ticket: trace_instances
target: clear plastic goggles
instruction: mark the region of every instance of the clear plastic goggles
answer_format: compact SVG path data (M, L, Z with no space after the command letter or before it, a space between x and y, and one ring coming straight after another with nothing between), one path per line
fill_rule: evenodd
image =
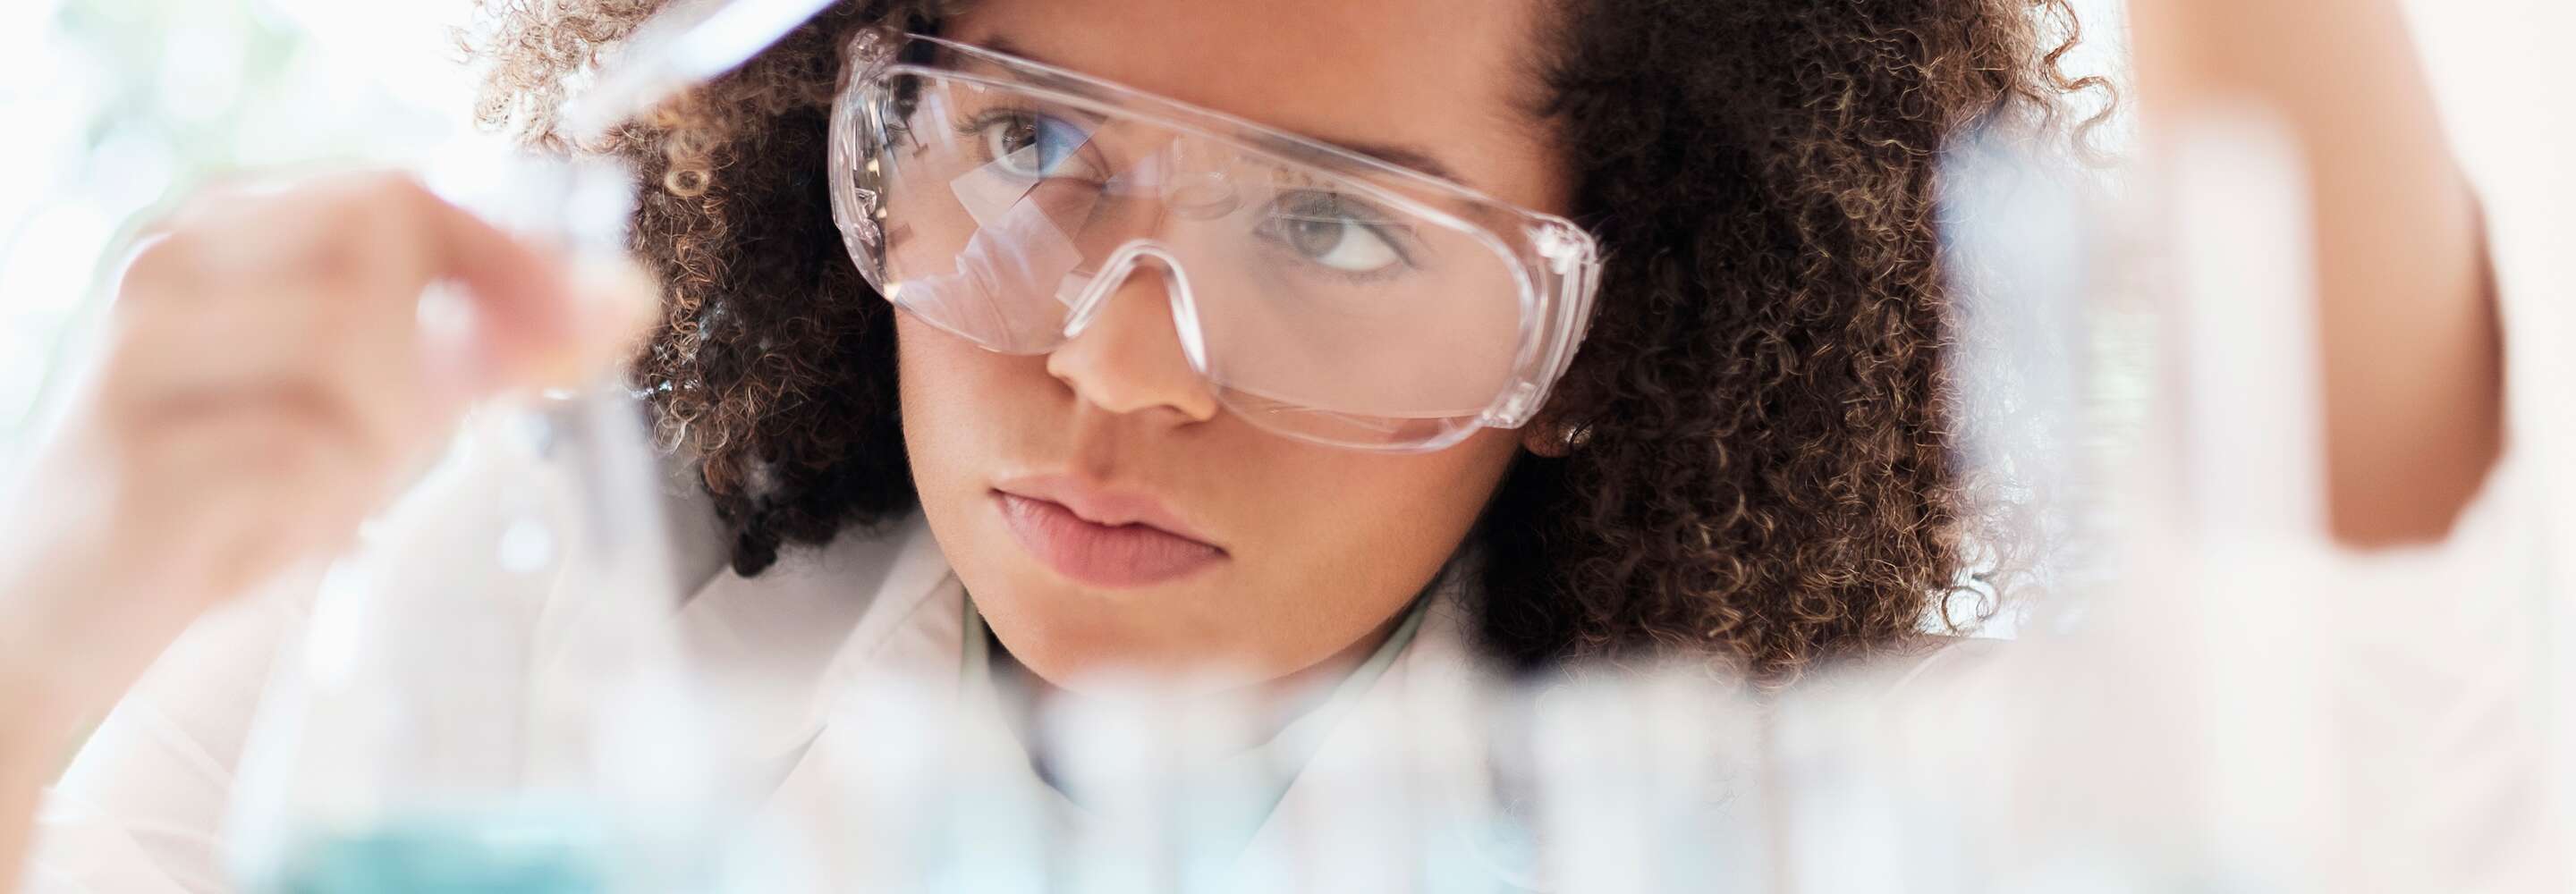
M942 39L869 29L852 38L830 132L832 206L850 251L867 280L903 312L995 352L1042 355L1083 331L1142 264L1160 266L1173 324L1187 360L1229 410L1266 430L1327 445L1386 451L1439 450L1481 427L1515 428L1529 421L1572 358L1590 311L1599 264L1591 237L1564 219L1521 209L1411 169L1057 68Z

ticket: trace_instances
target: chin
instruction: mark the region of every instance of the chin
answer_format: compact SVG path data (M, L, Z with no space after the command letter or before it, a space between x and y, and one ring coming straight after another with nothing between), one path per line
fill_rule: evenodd
M1268 669L1252 659L1260 652L1256 644L1237 641L1248 631L1242 618L1229 623L1189 623L1199 613L1182 610L1181 605L1206 605L1228 590L1202 582L1134 590L1097 590L1068 584L1033 568L1023 573L975 574L959 569L981 615L1017 662L1053 685L1076 692L1148 681L1157 686L1179 685L1191 690L1230 687L1283 675L1287 669ZM977 580L999 578L980 587Z

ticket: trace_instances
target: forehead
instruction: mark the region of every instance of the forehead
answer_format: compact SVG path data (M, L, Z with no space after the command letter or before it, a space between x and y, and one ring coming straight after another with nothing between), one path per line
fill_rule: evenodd
M951 38L980 45L1000 42L1047 62L1336 144L1412 147L1432 156L1469 185L1515 203L1557 211L1560 175L1548 132L1527 112L1538 87L1533 38L1537 0L979 0L942 30Z

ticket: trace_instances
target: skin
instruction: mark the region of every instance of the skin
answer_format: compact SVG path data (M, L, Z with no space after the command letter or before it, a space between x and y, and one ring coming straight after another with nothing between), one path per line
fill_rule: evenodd
M1168 310L1165 273L1151 266L1126 279L1101 318L1072 341L1043 358L991 353L904 315L898 322L900 393L912 470L931 528L1001 642L1034 673L1059 685L1114 668L1191 671L1258 683L1338 666L1369 651L1461 543L1524 441L1521 432L1485 430L1433 454L1387 454L1328 448L1271 435L1226 412L1186 362ZM1412 147L1464 182L1524 206L1561 213L1567 187L1543 131L1520 110L1534 6L1473 0L1296 4L1191 0L989 0L950 24L945 34L969 43L1006 45L1039 59L1326 141ZM1089 587L1063 578L1017 543L989 495L996 482L1031 473L1071 474L1095 485L1154 494L1227 551L1217 567L1174 581L1130 590Z
M416 469L472 399L517 387L577 382L628 351L650 317L655 290L633 269L581 271L446 204L404 175L371 173L316 177L285 187L212 190L156 228L124 267L104 342L59 433L38 452L21 491L0 506L0 694L0 847L0 865L19 866L36 794L85 730L197 616L308 558L339 550L362 519ZM452 339L427 339L414 327L422 289L437 281L459 284L483 323Z
M324 177L280 189L213 195L168 223L122 277L109 339L63 428L27 471L28 488L0 505L0 734L0 867L19 865L39 789L79 734L196 615L300 559L332 550L476 395L532 382L572 380L622 354L649 310L650 289L577 279L564 264L440 204L403 177ZM1150 274L1129 282L1110 319L1050 358L1001 358L914 328L900 336L907 435L934 529L1014 654L1045 676L1074 674L1113 654L1164 664L1201 664L1221 642L1258 656L1256 673L1294 674L1363 649L1459 540L1522 435L1490 431L1438 455L1374 456L1324 451L1254 434L1214 411L1184 375ZM2468 194L2446 150L2392 2L2353 2L2326 18L2290 0L2136 3L2150 126L2229 92L2272 101L2314 147L2329 414L2369 405L2368 426L2329 421L2339 530L2416 532L2448 525L2500 440L2493 308L2465 230ZM954 34L1011 26L1021 47L1079 68L1316 136L1432 145L1469 183L1530 208L1557 209L1563 194L1528 129L1500 125L1524 25L1475 0L1276 4L1171 0L991 0ZM1198 518L1237 557L1221 572L1243 587L1221 611L1207 591L1088 593L1051 579L974 508L994 478L1036 471L1069 471L1153 491ZM494 323L457 350L426 350L411 325L422 286L460 280ZM2371 501L2345 485L2393 467L2428 485L2402 501Z
M2451 152L2399 6L2383 2L2342 5L2330 16L2295 0L2165 0L2135 10L2139 86L2153 137L2156 122L2179 122L2240 97L2255 99L2273 111L2307 154L2317 261L2329 524L2337 539L2367 547L2439 540L2478 489L2503 447L2502 336L2489 290L2474 198Z

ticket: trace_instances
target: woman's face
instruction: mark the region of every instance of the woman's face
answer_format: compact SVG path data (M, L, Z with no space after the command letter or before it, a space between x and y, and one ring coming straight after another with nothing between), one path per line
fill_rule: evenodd
M1160 273L1149 264L1126 280L1098 319L1049 356L995 354L899 314L901 413L915 481L935 536L995 633L1023 664L1059 685L1108 669L1221 673L1252 681L1277 678L1371 649L1462 541L1522 443L1520 433L1485 429L1449 449L1425 454L1372 453L1323 447L1269 434L1222 410L1182 355ZM942 30L952 40L1009 47L1030 57L1333 143L1408 149L1483 192L1537 210L1562 211L1563 173L1544 129L1525 112L1534 83L1535 4L1477 0L982 0ZM1141 518L1152 526L1101 526Z

